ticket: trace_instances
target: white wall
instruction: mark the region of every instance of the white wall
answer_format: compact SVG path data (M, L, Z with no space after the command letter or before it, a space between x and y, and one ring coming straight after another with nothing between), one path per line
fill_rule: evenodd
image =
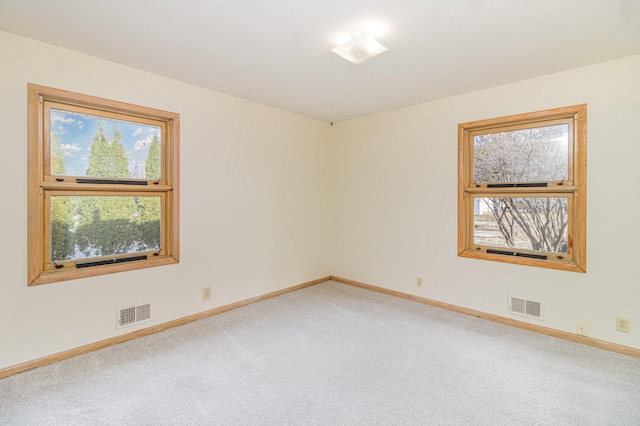
M637 165L640 152L636 128L640 118L640 56L633 57L336 124L332 129L327 124L0 31L0 108L3 148L0 158L0 175L6 195L0 211L3 243L0 248L0 369L135 330L115 330L115 310L130 304L152 303L153 325L332 274L507 317L507 293L545 300L546 316L540 325L574 333L576 321L588 322L590 336L640 349L640 295L635 244L640 234L638 198L630 191L640 178ZM181 113L181 264L33 287L26 286L26 244L27 192L26 95L29 82ZM555 271L457 257L457 123L569 105L588 103L588 272L584 274ZM614 331L615 315L630 317L631 334ZM213 287L211 302L200 301L202 286ZM414 286L417 275L425 278L424 288Z
M640 349L640 280L638 252L640 199L633 190L640 179L640 138L637 133L640 122L640 55L619 60L340 123L333 126L333 214L333 275L380 286L494 314L525 320L507 313L507 294L544 300L546 309L544 321L528 321L563 331L576 332L576 322L587 322L590 336ZM588 103L587 274L572 273L457 257L457 124L465 122L578 104ZM630 318L630 334L615 331L615 316ZM415 285L417 275L425 278L423 289Z
M0 369L132 331L137 327L115 331L115 310L131 304L152 303L153 322L138 326L149 326L330 275L330 128L328 124L285 112L0 31L0 114L2 126L2 154L0 158L0 178L4 192L0 214L2 227L0 253ZM26 104L28 82L181 113L181 264L33 287L27 287L26 267L27 173ZM205 286L212 286L212 301L201 302L201 288Z

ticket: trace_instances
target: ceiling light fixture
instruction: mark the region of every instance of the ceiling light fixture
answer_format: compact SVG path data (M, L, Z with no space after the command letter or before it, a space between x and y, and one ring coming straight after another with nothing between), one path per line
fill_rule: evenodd
M362 30L360 30L352 34L351 39L345 43L338 46L331 50L335 53L347 60L355 64L359 64L375 56L388 50L389 49L381 44L371 36L366 33Z

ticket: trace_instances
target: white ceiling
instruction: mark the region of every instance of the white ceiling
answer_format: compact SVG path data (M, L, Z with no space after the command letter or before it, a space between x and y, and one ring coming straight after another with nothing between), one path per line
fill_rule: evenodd
M640 0L260 0L0 0L0 29L292 112L326 121L339 121L640 53ZM378 40L391 50L360 65L353 65L330 51L346 35L374 23Z

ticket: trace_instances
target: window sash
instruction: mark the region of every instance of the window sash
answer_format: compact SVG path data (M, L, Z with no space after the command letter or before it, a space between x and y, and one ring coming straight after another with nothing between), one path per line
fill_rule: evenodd
M43 131L42 135L43 143L43 167L42 174L44 182L60 182L61 177L66 182L73 181L73 179L84 178L91 178L100 179L100 176L94 176L74 174L62 175L53 174L51 170L52 159L51 156L51 135L53 126L51 122L51 110L60 110L77 114L88 115L109 120L125 121L131 123L138 123L145 126L151 126L160 128L160 179L144 179L125 177L129 180L146 180L157 184L168 185L168 151L166 147L169 135L167 121L144 117L92 107L86 107L57 100L43 100ZM115 176L107 176L103 179L115 178Z
M135 255L161 256L167 254L167 237L168 237L166 216L168 211L166 193L158 192L134 192L130 193L97 191L44 191L44 270L60 269L60 265L73 268L77 262L85 262L96 261L101 259L122 258ZM109 253L96 256L87 255L66 260L52 259L52 200L56 197L74 197L79 200L85 197L101 197L106 201L106 197L118 197L119 199L131 197L132 201L136 202L135 198L148 197L159 198L160 218L159 230L160 234L157 248L150 248L120 253ZM135 222L127 224L134 232L141 225ZM82 245L81 242L74 242L74 252L78 251ZM76 223L75 229L70 236L74 236L75 231L82 227ZM99 242L101 238L93 238L93 243ZM121 240L111 244L123 243ZM117 248L112 251L119 251Z
M465 142L465 153L468 160L467 165L468 169L466 179L467 187L487 187L488 184L507 183L506 181L477 182L474 180L475 158L474 141L476 136L522 130L561 125L567 125L568 129L567 145L567 178L562 180L518 181L511 181L508 183L521 183L546 182L551 186L560 184L568 186L573 186L576 180L574 162L575 153L574 148L575 143L574 123L575 121L573 117L560 118L541 121L534 121L525 123L493 126L482 128L476 128L468 132Z
M574 259L574 249L570 235L570 231L575 225L575 197L573 193L564 194L532 193L523 194L521 193L502 193L498 195L494 193L489 194L477 193L472 195L467 196L467 204L466 208L470 213L470 219L467 223L468 228L466 233L467 239L465 246L477 252L487 253L487 250L495 249L521 253L540 254L545 254L558 260L571 261ZM475 213L476 201L484 198L533 199L565 199L567 211L565 219L566 221L566 250L562 251L552 251L541 249L522 247L523 243L519 247L515 246L495 244L482 244L477 242L475 238L476 234L476 217ZM541 236L536 234L536 229L530 231L537 237ZM528 243L534 244L529 239ZM521 234L519 238L525 238ZM502 235L498 238L504 238Z

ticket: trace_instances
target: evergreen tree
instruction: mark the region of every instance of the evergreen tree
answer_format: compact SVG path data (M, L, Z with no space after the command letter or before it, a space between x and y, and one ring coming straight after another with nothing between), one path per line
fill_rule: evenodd
M149 180L157 180L161 179L161 147L159 137L154 134L151 145L150 144L148 154L145 166L145 178Z
M116 127L115 127L112 141L108 145L109 177L116 177L129 178L130 176L128 166L128 159L124 147L121 142L122 135Z
M137 214L137 207L134 197L128 196L88 196L82 198L78 208L81 215L80 223L77 231L79 247L87 257L94 257L128 253L136 250L140 236L136 221ZM123 178L129 178L128 161L124 147L121 142L122 135L116 127L113 134L113 140L110 141L103 131L101 123L99 124L93 139L87 172L88 176L96 177Z
M90 177L111 177L109 173L110 163L109 154L109 142L108 138L103 131L102 125L99 121L90 150L89 164L87 170L86 175Z
M137 243L140 239L139 230L137 224L133 219L130 208L131 203L136 207L132 196L100 196L95 198L98 209L94 210L92 220L86 221L78 227L78 246L87 257L95 257L129 253L137 251Z
M63 152L61 144L59 135L55 132L51 132L50 143L51 146L50 151L50 171L51 175L56 176L61 176L65 175L66 171L66 166L64 161Z
M148 250L156 250L161 248L161 197L157 196L144 196L138 198L138 209L139 213L137 222L139 230L140 242L141 247Z
M69 259L73 256L76 242L73 230L73 205L71 197L65 196L54 196L50 198L50 221L51 241L50 256L52 261L57 262ZM64 176L66 172L62 149L59 136L53 131L50 138L51 148L51 154L50 159L51 175L58 176Z
M155 196L138 197L138 222L140 231L141 239L140 243L145 249L156 250L161 248L161 197ZM161 152L160 141L157 135L154 135L149 150L145 165L145 175L146 179L158 180L161 179Z

